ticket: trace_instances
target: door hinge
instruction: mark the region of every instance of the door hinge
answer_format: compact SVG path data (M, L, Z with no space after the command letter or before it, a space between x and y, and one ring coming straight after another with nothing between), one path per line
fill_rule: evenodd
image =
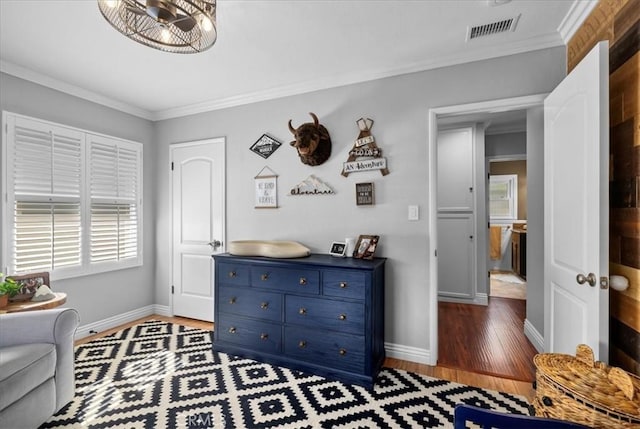
M437 257L437 248L434 252L434 256Z
M174 168L174 162L171 162L171 169L173 172Z
M175 289L173 284L171 287L171 294L174 294L175 293Z
M488 278L492 277L491 276L491 272L489 271L486 273L488 274Z

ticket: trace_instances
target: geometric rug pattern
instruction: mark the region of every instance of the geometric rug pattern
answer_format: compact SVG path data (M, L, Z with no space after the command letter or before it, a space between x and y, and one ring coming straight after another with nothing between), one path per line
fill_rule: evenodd
M391 368L383 368L372 390L305 373L212 351L211 332L161 321L148 321L76 347L75 352L76 395L74 399L41 427L48 428L206 429L231 428L337 428L453 428L453 409L459 402L516 414L528 414L528 403L524 397L472 387Z

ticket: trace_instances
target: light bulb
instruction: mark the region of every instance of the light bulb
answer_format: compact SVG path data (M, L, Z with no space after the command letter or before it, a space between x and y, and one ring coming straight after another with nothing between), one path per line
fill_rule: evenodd
M213 29L213 25L210 19L204 16L203 15L201 22L202 29L207 32L209 32Z
M161 37L163 41L163 42L168 43L171 39L171 33L166 27L161 30Z
M113 9L119 6L120 0L108 0L104 2L109 8Z

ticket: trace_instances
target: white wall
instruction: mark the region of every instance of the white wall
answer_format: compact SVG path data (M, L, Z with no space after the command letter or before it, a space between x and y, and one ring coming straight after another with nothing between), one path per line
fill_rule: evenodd
M144 232L144 261L142 267L128 269L70 279L52 281L52 290L67 293L67 306L77 308L80 314L81 326L100 321L153 304L154 295L155 255L156 243L154 233L155 216L154 211L154 197L157 189L154 183L156 175L155 168L155 151L152 140L153 123L149 121L115 110L42 86L2 73L0 77L0 109L62 124L143 143L144 159ZM0 180L5 180L4 163L0 162L2 172Z
M429 349L428 242L428 162L427 153L428 131L427 121L429 108L548 92L565 76L565 49L560 47L530 53L405 75L159 122L155 128L158 160L156 181L157 197L156 213L157 219L156 304L169 305L170 229L169 144L220 136L227 137L227 240L250 239L290 239L299 241L317 252L327 253L331 241L361 234L378 234L382 237L376 255L388 258L386 274L386 341L409 349L416 353L414 360L428 355ZM294 127L309 120L308 112L314 112L328 129L333 141L333 151L329 160L321 166L309 167L300 163L294 149L287 145L291 138L286 121L293 119ZM371 131L388 162L390 174L383 178L379 172L353 173L347 179L339 174L358 131L355 122L359 117L370 117L376 122ZM253 208L253 178L266 164L278 174L280 208L276 210L257 210ZM337 194L330 196L287 196L288 190L310 174L314 174L333 187ZM249 147L265 132L285 143L266 161L249 151ZM355 182L375 182L376 206L357 207L355 203ZM407 206L411 204L420 205L420 221L407 221ZM225 82L211 82L221 86Z

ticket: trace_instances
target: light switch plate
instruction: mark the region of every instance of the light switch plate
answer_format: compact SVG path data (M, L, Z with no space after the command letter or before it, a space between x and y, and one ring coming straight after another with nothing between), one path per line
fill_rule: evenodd
M416 221L419 220L419 206L415 205L409 205L408 208L408 220L412 221Z

